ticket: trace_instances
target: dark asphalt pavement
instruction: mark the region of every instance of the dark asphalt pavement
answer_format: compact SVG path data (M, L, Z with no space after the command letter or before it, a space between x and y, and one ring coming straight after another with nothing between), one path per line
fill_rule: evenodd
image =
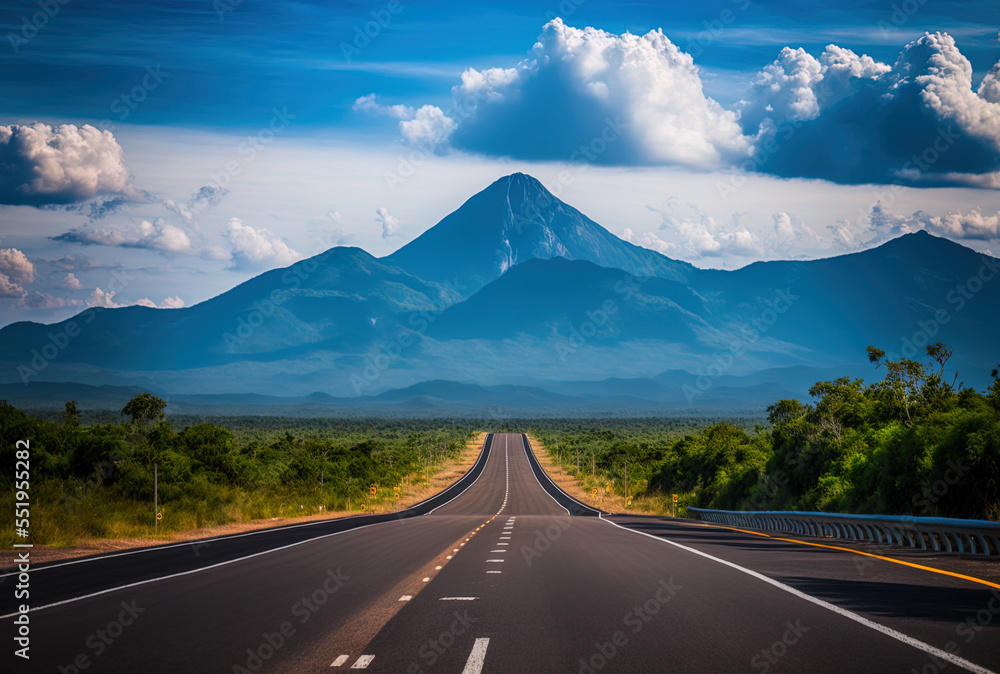
M1000 591L973 582L850 553L755 537L681 519L603 515L559 492L534 461L522 435L491 435L477 464L456 488L399 516L359 517L212 541L194 554L191 544L32 570L31 661L13 658L13 617L4 617L4 672L313 672L364 668L373 672L786 672L877 672L1000 671ZM0 584L3 614L14 611L12 577Z

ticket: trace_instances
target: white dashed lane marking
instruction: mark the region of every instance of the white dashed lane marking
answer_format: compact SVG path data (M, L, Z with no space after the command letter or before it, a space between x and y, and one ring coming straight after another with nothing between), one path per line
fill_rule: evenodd
M351 669L366 669L373 660L375 656L373 655L361 655L358 659L351 667Z
M485 662L485 658L490 639L488 638L477 638L468 659L462 674L480 674L483 668Z
M348 660L349 656L345 654L339 656L331 663L330 667L337 667L341 666Z

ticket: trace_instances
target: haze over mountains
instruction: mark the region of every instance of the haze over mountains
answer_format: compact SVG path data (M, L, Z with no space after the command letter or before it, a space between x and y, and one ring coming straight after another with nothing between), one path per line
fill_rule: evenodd
M780 397L803 396L812 382L841 375L880 377L865 360L865 347L873 343L891 353L924 360L922 344L941 340L956 349L951 364L968 385L983 386L1000 359L1000 283L991 282L1000 262L925 232L905 235L869 251L808 262L760 262L736 271L702 270L624 241L552 195L531 176L515 174L499 179L409 244L380 260L357 248L338 247L284 269L271 270L197 306L170 310L145 308L91 309L58 324L15 323L0 330L0 398L41 400L63 394L52 382L147 387L189 401L236 406L256 404L228 394L309 397L309 403L330 409L481 413L490 411L686 413L762 408ZM262 405L292 403L269 398ZM77 399L88 389L71 388Z

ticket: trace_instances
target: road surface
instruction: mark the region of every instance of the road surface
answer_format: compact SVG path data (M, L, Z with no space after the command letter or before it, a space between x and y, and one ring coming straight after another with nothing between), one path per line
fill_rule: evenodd
M559 492L537 465L523 435L490 435L475 466L453 489L399 516L360 517L39 567L31 571L30 662L13 656L15 575L1 577L5 672L333 672L359 668L372 672L573 672L879 672L1000 671L1000 591L980 583L860 555L753 536L679 519L602 515Z

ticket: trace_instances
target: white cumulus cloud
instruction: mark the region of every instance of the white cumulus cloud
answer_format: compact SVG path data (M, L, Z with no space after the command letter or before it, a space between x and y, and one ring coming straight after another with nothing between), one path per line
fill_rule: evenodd
M25 295L24 285L34 282L36 269L34 265L23 252L15 248L0 249L0 297L21 297Z
M623 238L629 242L661 253L667 255L676 248L676 245L660 239L656 234L647 231L637 234L630 228L625 228L623 234Z
M980 240L990 242L1000 240L1000 212L992 213L984 213L980 208L975 208L965 213L956 211L942 215L934 215L921 210L908 215L896 215L878 202L871 210L866 231L871 238L870 243L880 243L901 235L923 230L952 239Z
M148 298L143 298L135 302L135 304L141 306L152 308L170 309L183 308L185 305L184 301L178 296L174 296L170 297L167 297L158 305Z
M772 214L773 226L766 242L770 251L782 257L787 257L795 250L800 250L807 243L813 244L819 241L812 229L797 215L781 211Z
M762 69L744 99L736 106L745 134L756 137L754 157L748 168L787 177L811 177L852 184L900 182L921 185L964 185L993 188L1000 186L1000 63L989 72L976 91L972 87L972 65L957 47L953 37L945 33L927 33L905 46L892 66L832 44L817 58L800 49L784 48L774 62Z
M670 198L666 208L647 207L662 216L658 239L664 242L662 246L639 244L665 252L670 250L687 259L734 257L755 257L763 254L763 246L759 236L742 225L738 214L734 214L730 226L719 222L692 203L680 203L674 198ZM646 235L646 240L655 243ZM641 239L632 242L640 243Z
M467 69L453 90L453 105L447 112L431 105L416 109L399 106L380 106L372 95L358 100L355 110L399 117L402 135L411 142L442 144L446 139L454 148L527 159L583 160L609 164L650 164L669 163L708 169L726 165L748 154L751 142L741 134L736 112L728 111L704 93L700 76L691 56L681 51L659 29L641 36L625 33L620 35L593 28L577 29L557 18L546 24L528 59L513 68Z
M280 238L265 228L257 229L245 224L238 218L233 217L229 221L224 235L229 244L232 268L245 269L288 265L299 259L299 253L292 249Z
M70 271L63 279L60 284L60 287L71 290L82 290L83 286L79 279Z
M131 175L125 163L122 149L110 131L103 131L89 125L78 126L67 124L56 127L37 123L30 125L0 126L0 203L18 205L68 204L83 201L104 194L117 194L137 199L135 191L130 187Z
M399 234L399 223L398 219L390 214L387 208L383 207L378 207L376 211L375 221L381 225L382 229L382 238L385 239Z
M355 111L396 119L403 139L438 152L448 148L487 155L539 161L586 161L611 165L673 165L705 170L761 172L782 177L816 178L847 184L959 185L1000 190L1000 63L993 67L974 90L972 66L947 33L927 33L903 47L892 65L832 43L816 56L801 48L784 47L773 62L763 65L742 100L727 109L705 94L702 76L692 56L678 48L661 29L640 35L568 26L558 18L547 23L527 58L510 68L467 68L454 87L450 106L381 105L374 93L356 100Z
M112 308L117 308L125 305L114 302L114 298L117 292L113 291L103 291L100 287L96 287L87 300L87 304L91 307Z
M426 105L416 108L404 105L383 105L379 103L375 94L370 94L357 99L353 106L353 111L389 117L399 120L400 134L409 144L433 151L446 147L450 137L457 127L456 120L448 116L438 106Z
M160 217L151 222L147 220L123 227L107 226L99 229L84 227L76 228L53 238L58 241L72 242L87 245L115 246L156 250L169 253L193 255L199 254L188 235L182 228L167 222Z

